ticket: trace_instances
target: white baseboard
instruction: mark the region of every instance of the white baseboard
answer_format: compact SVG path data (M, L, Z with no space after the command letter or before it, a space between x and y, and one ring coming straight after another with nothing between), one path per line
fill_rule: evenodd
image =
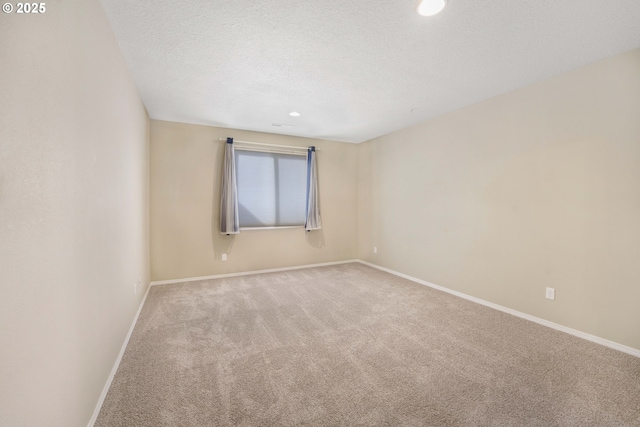
M97 403L92 416L88 424L88 427L93 427L96 421L112 382L123 356L133 331L150 290L151 286L148 286L144 296L142 299L129 329L117 358L111 371Z
M640 358L640 350L571 328L537 317L506 307L441 286L380 266L359 259L357 262L392 274L412 281L456 296L521 318L537 323L541 325L561 331L592 342L623 352Z
M255 274L277 272L302 269L316 267L352 263L360 261L352 258L352 260L338 261L304 265L277 268L261 270L248 271L242 272L221 274L208 276L196 277L157 281L151 281L150 286L189 282L194 281L206 280L230 277L234 277Z

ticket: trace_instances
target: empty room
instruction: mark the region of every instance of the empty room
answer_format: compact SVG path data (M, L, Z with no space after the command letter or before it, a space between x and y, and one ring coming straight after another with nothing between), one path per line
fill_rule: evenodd
M22 3L3 1L0 22L0 427L305 426L640 426L640 2L634 0L511 1L507 0L193 1L62 0Z

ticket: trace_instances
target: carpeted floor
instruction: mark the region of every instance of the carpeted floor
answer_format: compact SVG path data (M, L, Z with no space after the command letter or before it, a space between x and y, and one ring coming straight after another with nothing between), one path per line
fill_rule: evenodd
M455 297L360 264L350 264L152 287L95 426L513 426L640 426L640 359Z

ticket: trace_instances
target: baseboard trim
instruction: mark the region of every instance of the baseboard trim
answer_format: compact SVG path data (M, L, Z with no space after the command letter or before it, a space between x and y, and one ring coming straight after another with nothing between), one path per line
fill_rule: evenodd
M96 421L112 382L120 364L129 341L147 297L151 286L148 286L144 296L142 299L128 331L117 358L111 371L104 387L94 410L94 412L88 424L88 427L93 427Z
M180 283L204 280L208 280L222 278L233 277L256 274L286 271L317 267L353 263L360 261L356 259L352 259L350 260L339 261L320 263L285 267L261 270L246 271L242 272L220 274L216 275L178 279L165 280L159 281L151 281L150 286Z
M475 297L435 284L398 272L394 270L361 260L356 261L360 263L418 283L453 295L515 316L537 323L544 326L564 332L569 334L622 352L640 358L640 350L612 341L574 329L531 315L506 307Z

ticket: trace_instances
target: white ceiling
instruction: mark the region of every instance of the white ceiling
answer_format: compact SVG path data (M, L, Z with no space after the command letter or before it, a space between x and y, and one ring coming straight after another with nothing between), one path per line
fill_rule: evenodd
M101 0L150 117L156 119L352 142L361 142L581 66L640 47L640 0L449 0L442 14L427 18L416 14L417 0L199 0L195 1L141 0ZM303 114L295 119L287 114L296 110Z

